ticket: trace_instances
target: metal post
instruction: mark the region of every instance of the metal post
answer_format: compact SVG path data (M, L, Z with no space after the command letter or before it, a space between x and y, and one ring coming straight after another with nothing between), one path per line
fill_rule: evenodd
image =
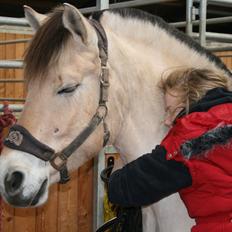
M192 12L193 6L193 0L187 0L186 5L186 34L190 36L191 36L193 29L192 20L192 16L193 10Z
M93 226L93 232L95 232L97 228L99 228L104 222L104 210L103 203L105 191L104 184L100 176L101 172L105 167L105 153L117 153L116 149L111 145L109 145L104 147L97 157L95 157L94 162L94 206L94 210L93 215L94 213Z
M97 0L97 9L102 10L110 8L109 7L109 0Z
M206 26L207 10L207 0L201 0L200 3L200 25L199 29L200 37L200 42L201 46L205 46L206 44Z
M100 174L101 172L105 167L105 163L104 148L98 155L98 156L94 158L94 198L93 205L94 203L93 211L94 209L93 216L93 232L102 225L104 221L103 217L104 213L103 205L104 193L104 184L101 180Z

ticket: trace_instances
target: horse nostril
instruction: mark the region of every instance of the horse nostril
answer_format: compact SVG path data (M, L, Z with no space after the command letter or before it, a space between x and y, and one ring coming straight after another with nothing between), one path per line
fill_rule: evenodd
M24 176L21 172L17 171L14 172L10 174L7 174L4 180L5 188L5 189L7 193L8 194L12 196L12 195L16 195L18 193L23 182Z

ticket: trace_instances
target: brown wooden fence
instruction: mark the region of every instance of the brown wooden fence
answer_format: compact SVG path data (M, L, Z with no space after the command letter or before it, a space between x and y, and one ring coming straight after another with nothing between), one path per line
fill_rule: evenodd
M61 185L57 184L51 187L50 192L50 196L47 204L42 207L35 209L15 209L3 203L2 210L2 232L84 232L92 232L93 218L93 160L91 160L72 174L71 181L65 185ZM25 91L22 83L0 83L0 97L19 98L25 97ZM26 44L20 44L0 45L0 59L21 59L25 49ZM19 69L0 69L0 79L22 79L24 73ZM218 52L216 53L231 70L232 68L232 51L228 52ZM0 41L7 40L28 38L28 36L24 35L0 33Z

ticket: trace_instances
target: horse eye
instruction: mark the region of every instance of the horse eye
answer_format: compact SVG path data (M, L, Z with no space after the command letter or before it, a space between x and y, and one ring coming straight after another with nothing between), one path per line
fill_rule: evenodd
M56 93L61 94L71 93L75 91L79 85L78 83L77 85L66 87L63 88Z

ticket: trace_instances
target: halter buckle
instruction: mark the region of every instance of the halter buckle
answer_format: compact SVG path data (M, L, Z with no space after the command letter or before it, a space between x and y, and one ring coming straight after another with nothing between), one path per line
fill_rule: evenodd
M110 86L108 78L109 74L109 70L107 66L103 65L105 66L101 66L100 82L103 87L108 88Z
M51 163L52 167L59 171L63 169L66 165L67 161L67 157L61 152L58 152L56 153L52 156L50 160L50 165Z

